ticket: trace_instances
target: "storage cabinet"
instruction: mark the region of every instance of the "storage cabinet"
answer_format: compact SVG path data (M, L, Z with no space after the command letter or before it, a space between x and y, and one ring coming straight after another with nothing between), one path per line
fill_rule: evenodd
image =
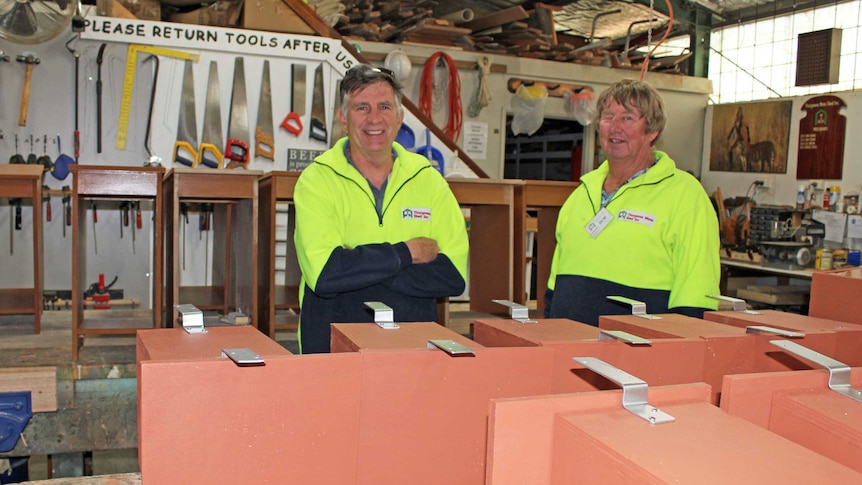
M138 329L162 327L163 238L162 185L165 169L160 167L128 167L72 165L73 182L72 203L72 352L73 360L77 360L84 337L88 335L134 335ZM153 221L150 274L152 289L152 315L143 317L136 313L121 317L101 318L84 314L84 292L87 287L88 208L99 201L104 202L131 202L139 206L144 200L152 205L152 217ZM142 250L149 251L147 247L142 244Z
M258 179L263 172L247 170L225 170L221 171L186 169L173 169L164 178L165 212L168 218L165 230L166 245L165 258L165 305L167 326L176 326L179 315L174 306L181 304L192 304L204 311L214 311L224 315L237 311L250 317L251 324L257 327L258 317ZM212 255L205 264L210 266L211 281L200 285L185 284L181 281L182 251L180 235L184 222L181 211L182 203L196 208L203 204L210 204L212 208Z
M32 204L32 236L33 288L0 288L0 315L32 314L34 318L34 332L39 335L41 327L43 277L42 230L42 207L41 178L44 168L40 165L19 165L8 164L0 166L0 198L19 199L29 199ZM9 203L10 223L15 216L13 204ZM2 257L17 257L13 254L14 248L10 246L10 254ZM10 245L15 243L10 240Z

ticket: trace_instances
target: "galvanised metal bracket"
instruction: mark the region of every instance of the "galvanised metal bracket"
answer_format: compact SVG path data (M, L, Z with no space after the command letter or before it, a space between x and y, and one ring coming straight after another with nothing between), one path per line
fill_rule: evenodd
M192 334L205 333L206 331L204 324L203 315L202 311L192 304L180 304L175 306L180 315L180 321L184 330L188 333Z
M807 335L805 333L792 331L768 326L746 326L746 334L772 334L788 338L803 338Z
M508 307L510 310L510 318L521 323L537 323L537 320L531 319L529 316L529 311L528 307L508 300L493 299L492 302Z
M770 343L788 352L808 360L826 368L830 374L828 386L831 390L848 397L858 402L862 403L862 390L852 388L850 383L851 377L851 370L850 366L791 341L783 340L772 340Z
M646 382L615 367L599 359L592 357L573 357L574 361L621 386L623 391L622 404L624 408L653 425L667 423L675 421L674 417L647 403L648 387Z
M384 329L396 329L400 328L399 325L394 322L394 312L392 308L381 302L372 301L363 303L368 307L374 311L374 323Z
M715 299L732 303L733 307L733 311L748 314L755 315L759 315L763 313L761 312L747 309L747 302L742 299L721 295L706 295L709 297Z
M258 366L265 365L265 359L249 348L226 348L222 350L222 356L231 359L236 365L241 367L248 366Z
M620 296L607 296L607 299L619 302L631 306L632 310L632 315L650 320L661 319L661 317L646 313L646 304L643 302Z
M633 346L638 345L643 345L648 346L652 344L652 340L646 339L624 331L616 330L609 330L601 329L599 335L598 340L603 341L607 341L614 340L623 342Z
M436 339L427 341L427 349L439 349L454 357L463 356L475 356L475 351L472 349L462 344L452 340L440 339Z

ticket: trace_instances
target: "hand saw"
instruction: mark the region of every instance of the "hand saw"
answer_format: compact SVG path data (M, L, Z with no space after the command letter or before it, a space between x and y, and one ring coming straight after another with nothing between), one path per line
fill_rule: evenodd
M201 143L198 154L198 164L202 164L208 167L219 169L223 167L223 155L221 149L223 141L219 92L218 65L217 61L210 61L209 76L205 104L204 123Z

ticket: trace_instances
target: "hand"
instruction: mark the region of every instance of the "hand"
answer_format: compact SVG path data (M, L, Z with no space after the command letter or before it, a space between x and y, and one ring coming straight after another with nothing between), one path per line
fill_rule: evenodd
M414 264L427 263L435 260L439 252L439 248L435 240L429 238L421 237L406 241L405 243L410 251L412 257L412 261Z

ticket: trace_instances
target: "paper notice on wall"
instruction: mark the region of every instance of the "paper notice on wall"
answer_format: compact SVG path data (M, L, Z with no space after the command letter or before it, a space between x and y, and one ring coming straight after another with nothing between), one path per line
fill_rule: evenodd
M862 216L858 215L849 215L847 225L847 236L850 238L862 238Z
M816 221L823 223L825 226L825 239L831 241L840 243L843 242L844 235L847 219L847 215L841 213L837 213L826 211L814 211L812 218Z
M475 122L469 121L463 123L464 131L464 144L463 146L465 153L475 160L485 160L487 156L488 130L488 123L482 122Z

